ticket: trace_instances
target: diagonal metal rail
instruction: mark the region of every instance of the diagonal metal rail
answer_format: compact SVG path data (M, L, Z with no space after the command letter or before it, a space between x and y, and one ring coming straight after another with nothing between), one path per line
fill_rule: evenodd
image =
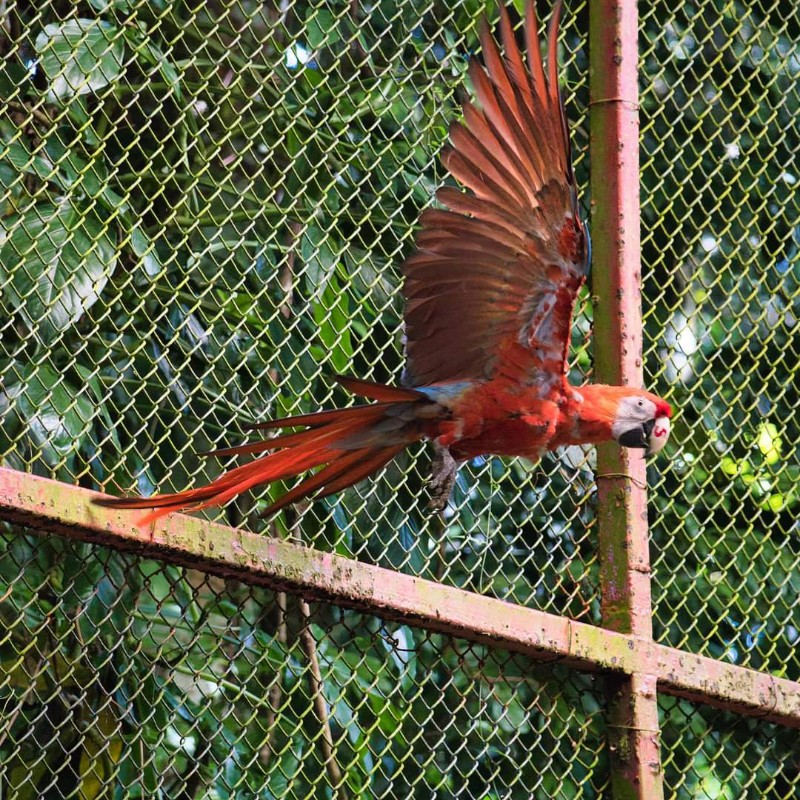
M557 662L584 670L619 676L654 675L659 691L779 724L800 728L800 683L656 644L649 638L607 630L320 551L179 514L170 515L153 531L141 531L131 524L131 515L90 505L95 492L0 467L0 518L40 531L64 536L204 571L217 576L288 591L310 599L330 602L423 628L525 654L532 659Z

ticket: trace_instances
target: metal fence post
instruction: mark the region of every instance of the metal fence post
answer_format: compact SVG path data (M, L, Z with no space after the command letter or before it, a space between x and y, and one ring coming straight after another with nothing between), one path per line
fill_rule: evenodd
M594 311L596 379L601 383L642 385L642 339L639 198L639 144L637 62L638 58L637 35L638 17L636 0L591 0L590 5L590 76L591 220L594 246L593 291L597 299ZM602 614L604 627L647 639L652 638L651 598L644 460L637 452L631 455L615 446L599 447L597 471ZM630 675L609 678L608 735L614 797L653 800L664 796L660 762L656 677L643 665Z

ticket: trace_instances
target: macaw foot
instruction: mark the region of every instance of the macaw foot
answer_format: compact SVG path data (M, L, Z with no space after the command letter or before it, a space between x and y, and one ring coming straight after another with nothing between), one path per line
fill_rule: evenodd
M459 464L450 453L449 449L440 445L434 441L434 454L431 465L431 476L429 482L430 499L428 504L430 509L436 512L442 512L447 505L454 485Z

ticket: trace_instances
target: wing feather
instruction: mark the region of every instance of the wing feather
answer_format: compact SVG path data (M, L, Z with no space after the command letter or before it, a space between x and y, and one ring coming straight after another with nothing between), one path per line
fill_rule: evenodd
M453 124L442 162L464 190L444 186L436 195L443 208L423 212L416 252L405 262L406 334L409 385L417 386L462 379L489 380L502 377L516 382L545 384L560 378L566 369L573 305L583 280L587 243L577 204L577 194L570 157L569 133L558 84L557 43L561 2L557 2L547 31L547 63L542 60L537 20L532 0L528 0L525 15L526 62L520 52L507 9L501 7L499 30L503 53L484 22L480 30L483 63L473 60L468 70L477 102L465 102L463 120Z

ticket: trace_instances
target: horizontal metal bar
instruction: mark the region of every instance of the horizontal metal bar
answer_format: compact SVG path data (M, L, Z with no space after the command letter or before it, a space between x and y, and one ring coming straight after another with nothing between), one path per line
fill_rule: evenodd
M153 531L142 531L132 524L138 514L95 506L89 502L98 493L0 467L0 517L40 530L88 541L253 584L289 591L309 599L322 600L480 642L495 644L540 660L560 660L581 668L628 672L632 667L632 655L627 637L549 614L285 541L224 526L181 514L173 514L163 519Z
M539 661L557 661L580 669L629 674L648 672L657 675L660 690L718 707L800 728L800 683L658 645L640 637L629 636L309 548L179 514L169 515L152 531L141 531L132 524L133 514L90 505L95 492L0 467L0 518L38 530L91 542L258 585L287 590L310 599L323 600L412 625L519 652Z
M702 656L661 645L651 644L652 652L649 657L656 664L654 671L658 677L658 687L660 691L736 713L777 722L790 727L800 727L800 683Z

